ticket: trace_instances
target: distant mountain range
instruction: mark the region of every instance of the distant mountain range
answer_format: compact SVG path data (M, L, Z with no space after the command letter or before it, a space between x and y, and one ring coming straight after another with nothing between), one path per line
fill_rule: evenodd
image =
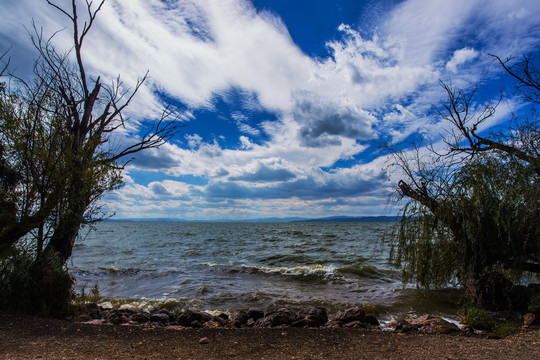
M219 220L189 220L165 218L141 218L119 219L109 219L104 221L143 221L166 222L242 222L246 223L251 222L392 222L399 221L399 218L395 216L367 216L361 217L339 216L331 216L333 217L315 218L316 219L295 217L283 218L264 218L244 220L221 219Z
M400 220L395 216L371 216L359 217L337 216L329 217L313 219L294 220L293 222L395 222Z

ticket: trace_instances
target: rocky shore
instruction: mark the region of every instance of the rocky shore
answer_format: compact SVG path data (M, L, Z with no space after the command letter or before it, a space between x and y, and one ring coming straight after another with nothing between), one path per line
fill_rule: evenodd
M257 320L250 316L261 316L260 312L245 312L249 318L238 329L233 323L233 318L247 318L236 314L232 316L219 327L212 328L221 322L215 316L192 311L174 314L172 323L168 313L162 312L143 314L140 319L149 317L148 322L138 323L132 319L142 315L117 309L102 309L97 307L104 318L94 319L83 322L36 318L18 314L0 313L0 359L202 359L207 360L222 359L307 359L379 360L386 359L461 359L478 360L492 359L519 360L540 358L540 330L534 327L522 328L510 337L498 338L452 330L450 334L432 333L430 329L436 329L441 320L427 316L405 322L397 321L391 331L382 331L380 326L371 325L362 319L362 312L355 310L344 310L316 328L298 321L325 320L321 310L305 314L296 314L290 326L282 321L290 322L293 317L288 311L278 311L266 314ZM172 325L180 319L193 319L192 324L198 327ZM120 325L113 325L109 320L117 319L117 315L123 316L128 321ZM89 304L85 309L91 312L97 308ZM275 327L260 327L274 321ZM86 320L83 315L79 320Z
M453 334L471 335L474 331L470 326L459 326L442 318L429 315L408 319L400 319L383 325L373 314L367 313L359 307L354 307L338 311L333 317L329 318L326 309L322 307L315 307L307 311L295 311L285 308L267 312L259 308L251 308L246 311L240 311L232 315L221 313L216 315L206 312L194 310L185 310L175 313L163 309L150 312L146 311L135 311L128 309L104 308L95 303L87 303L81 306L74 320L80 322L87 322L93 324L102 324L142 326L154 326L184 328L205 328L210 329L223 328L348 328L363 329L373 331L392 331L398 333Z

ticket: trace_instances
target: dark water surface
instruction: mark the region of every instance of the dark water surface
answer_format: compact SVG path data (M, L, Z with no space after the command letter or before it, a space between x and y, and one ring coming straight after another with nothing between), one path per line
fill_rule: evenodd
M312 306L324 306L331 312L354 305L361 305L382 316L410 312L420 314L426 312L447 315L454 313L456 293L450 290L438 291L421 291L402 284L398 272L387 265L388 248L381 243L382 236L395 224L389 223L195 223L173 222L103 222L75 246L70 268L76 279L76 288L86 286L87 290L97 284L101 295L139 309L163 304L172 308L193 308L210 311L235 311L255 306L267 309L286 307L305 310Z

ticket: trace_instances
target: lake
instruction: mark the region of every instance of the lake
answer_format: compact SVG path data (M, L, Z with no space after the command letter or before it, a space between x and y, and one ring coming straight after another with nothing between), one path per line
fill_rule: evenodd
M83 236L77 241L69 267L76 280L76 290L84 286L87 291L97 283L100 294L113 302L126 304L139 310L155 306L164 306L174 309L192 308L201 310L233 312L255 306L268 310L286 307L298 310L308 310L313 306L324 306L331 314L339 309L358 305L383 317L407 313L416 314L428 313L450 316L456 312L457 291L450 289L431 291L418 290L414 286L402 284L399 271L390 267L387 262L389 249L382 241L384 235L390 231L394 223L267 223L133 222L106 221L97 224L94 232L83 231Z

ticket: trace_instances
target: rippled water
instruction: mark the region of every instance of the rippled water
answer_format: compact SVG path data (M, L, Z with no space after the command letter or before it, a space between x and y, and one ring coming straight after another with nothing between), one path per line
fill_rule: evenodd
M387 265L388 250L380 240L393 224L389 223L194 223L172 222L103 222L75 246L70 268L76 279L76 287L90 288L97 282L101 295L137 303L164 302L178 308L197 308L202 310L235 311L255 306L267 309L282 307L302 309L318 305L324 306L331 311L353 305L361 305L381 314L412 312L426 312L448 314L454 312L455 293L451 291L419 291L402 284L398 272Z

